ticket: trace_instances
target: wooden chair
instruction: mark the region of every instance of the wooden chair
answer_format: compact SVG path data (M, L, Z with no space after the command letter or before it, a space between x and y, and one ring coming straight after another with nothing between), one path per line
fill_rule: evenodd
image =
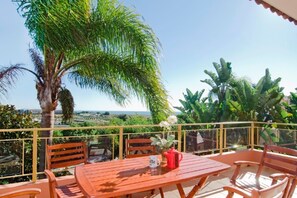
M275 183L270 186L271 187L265 188L260 190L254 189L250 192L244 190L240 188L233 186L228 186L222 187L229 192L226 198L232 198L234 194L235 193L240 195L244 197L245 198L281 198L286 197L285 190L288 183L288 177L285 177L283 180L278 183ZM275 178L273 177L275 176L271 175L272 178ZM279 176L278 174L277 178Z
M273 145L264 145L264 149L260 163L248 161L238 161L234 162L236 168L230 182L239 188L244 189L251 188L250 182L245 181L241 182L238 178L239 172L240 174L240 169L242 165L246 165L259 166L255 177L256 179L253 188L260 190L261 185L259 180L263 169L265 167L271 168L285 174L281 174L277 177L273 177L273 184L276 183L276 180L285 177L285 176L289 178L288 184L285 190L285 194L283 197L289 198L292 197L294 191L297 183L297 150L281 147ZM248 184L249 186L245 185Z
M49 184L50 198L55 198L56 196L59 198L79 198L83 198L84 196L79 187L76 183L66 184L68 185L62 185L58 186L55 175L50 170L46 170L44 171L48 178Z
M37 188L26 188L28 189L23 189L14 191L0 195L0 198L11 198L15 197L24 196L26 195L30 197L28 198L36 198L37 195L41 193L41 189Z
M85 143L83 142L78 142L74 143L68 143L51 145L47 145L47 152L46 156L47 164L47 169L51 170L52 169L56 168L60 168L72 166L80 164L84 164L88 163L87 160L87 148Z
M149 139L142 138L139 138L135 139L126 139L126 158L133 158L146 156L153 155L157 155L156 149L155 146L151 145L151 142L153 142ZM162 198L164 198L164 193L162 188L159 188L160 194ZM155 189L151 190L151 194L154 194L154 190ZM130 197L132 197L132 195L127 195Z
M87 157L87 150L85 142L78 142L76 143L68 143L51 145L47 145L47 153L46 157L47 161L47 166L48 170L45 170L45 174L47 175L49 182L50 197L55 198L55 194L60 198L65 198L70 197L79 198L84 197L80 189L76 183L66 185L58 186L55 175L49 170L57 168L62 168L82 164L88 164Z
M139 138L135 139L126 139L126 158L132 158L146 156L153 155L157 155L155 146L151 145L151 141L152 142L150 139L144 139Z

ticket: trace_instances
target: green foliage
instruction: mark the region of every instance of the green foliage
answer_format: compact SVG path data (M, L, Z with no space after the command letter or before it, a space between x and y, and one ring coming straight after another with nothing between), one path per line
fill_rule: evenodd
M114 118L110 119L109 124L111 126L123 126L125 122L125 121L117 117L112 117Z
M244 79L236 81L236 85L232 91L232 100L229 100L228 102L231 112L236 116L237 120L244 121L256 121L258 113L256 112L257 110L257 101L258 97L256 93L256 89L253 87L251 83Z
M275 129L269 126L265 125L261 131L260 132L260 136L262 137L266 144L278 144L276 143L280 142L280 140L276 135L274 131Z
M153 124L152 120L148 117L139 115L131 115L133 116L128 116L128 118L125 123L125 125L149 125Z
M186 89L187 94L183 94L184 96L184 100L179 100L182 105L182 107L174 107L177 109L181 112L177 117L182 121L180 122L191 123L205 123L215 121L216 115L216 110L214 110L218 107L216 101L215 103L211 100L207 100L207 98L202 98L202 96L205 90L204 89L199 93L197 90L194 94L188 89Z
M164 150L168 150L171 147L176 143L179 141L175 140L175 136L172 134L170 134L168 133L166 138L161 138L161 136L159 135L154 136L156 137L151 137L149 138L153 141L152 142L151 144L157 146L160 151Z
M237 121L266 121L271 120L275 122L284 122L283 116L288 120L293 119L293 115L295 106L286 105L288 112L284 111L281 102L284 96L283 91L283 87L279 86L281 78L273 80L268 69L265 70L265 74L255 86L250 82L244 79L235 78L232 72L231 63L225 62L224 59L220 59L220 64L214 63L217 74L210 71L204 71L211 79L201 80L211 86L211 89L207 98L202 98L204 91L192 93L190 90L186 89L186 94L184 94L184 100L179 100L183 107L174 107L182 113L178 116L182 122L190 123L228 121L228 120ZM294 95L291 94L292 101L294 104Z
M132 115L134 116L129 116L125 123L126 127L128 124L129 126L138 125L149 125L153 124L153 121L151 119L144 116L138 115ZM124 132L134 133L138 133L151 132L153 131L152 127L138 127L134 128L125 128Z
M290 123L297 123L297 94L292 92L290 93L289 102L285 101L283 104L286 110L282 112L282 115L285 120Z
M30 112L23 112L16 110L14 106L12 105L0 105L0 128L3 129L9 129L28 128L33 128L38 126L38 123L33 121L32 113ZM21 136L25 134L22 132L20 133L15 133L13 138L18 138L23 137Z
M281 101L284 96L282 92L283 88L279 87L280 79L272 80L268 69L266 69L265 75L260 79L256 85L254 85L248 81L244 79L239 79L235 81L235 85L231 92L232 98L228 100L228 104L234 116L234 120L247 121L265 121L272 120L275 122L282 121L281 116Z
M279 121L280 122L284 121L283 120L281 114L281 100L282 100L284 96L283 91L284 88L279 86L279 82L281 81L281 77L274 80L272 80L271 75L268 68L265 71L265 75L259 80L255 87L256 88L257 100L257 109L256 109L259 114L258 119L260 121L265 121L272 120L275 122Z
M1 166L0 173L1 176L8 175L12 173L15 174L15 170L20 170L21 167L19 163L21 163L23 156L25 160L24 162L24 169L26 174L32 170L32 140L30 140L32 137L32 131L22 131L18 132L0 132L0 139L4 139L8 141L0 141L0 152L2 156L9 156L13 157L17 161L15 165L9 166ZM10 105L0 105L0 129L15 129L34 128L39 127L38 123L33 121L32 112L23 112L16 110L14 106ZM30 178L24 177L20 177L22 178L11 179L0 181L1 183L27 180ZM25 146L24 151L24 157L22 152L23 150L23 145Z
M210 71L205 70L204 72L211 78L209 79L201 80L201 82L203 82L211 86L211 89L209 93L209 98L211 99L218 100L218 104L219 106L216 119L214 120L221 121L226 121L230 120L231 116L230 115L230 110L227 101L230 97L229 93L232 88L234 85L234 77L233 77L231 64L230 62L226 62L222 57L220 60L220 64L216 63L212 63L216 71L216 73L214 73Z
M93 135L100 134L97 129L85 129L81 130L79 129L77 130L64 130L59 132L59 134L56 131L55 135L57 135L62 134L62 136L76 136ZM88 122L85 122L81 123L73 123L69 126L74 127L84 127L95 126L95 124Z

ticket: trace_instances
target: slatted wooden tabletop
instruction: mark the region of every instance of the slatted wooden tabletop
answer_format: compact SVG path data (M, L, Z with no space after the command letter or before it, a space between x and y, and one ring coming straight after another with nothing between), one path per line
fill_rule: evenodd
M149 169L149 157L143 157L113 161L91 164L84 165L76 167L75 174L76 180L82 191L87 197L97 198L98 197L117 197L123 195L135 193L175 184L180 187L182 183L191 180L202 178L206 180L208 176L221 172L229 168L230 166L210 159L197 156L190 154L183 153L184 157L179 167L175 169L169 169L165 166L161 166L156 169ZM180 192L182 197L182 193Z

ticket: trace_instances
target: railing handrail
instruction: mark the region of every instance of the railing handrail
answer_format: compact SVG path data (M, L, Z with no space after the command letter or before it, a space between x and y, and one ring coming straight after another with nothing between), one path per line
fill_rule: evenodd
M64 130L87 129L119 129L123 127L124 128L131 128L150 127L159 127L161 126L157 124L154 124L150 125L124 125L116 126L118 125L110 126L97 126L77 127L63 127L43 128L33 128L13 129L0 129L0 132L12 132L31 131L36 130L40 131L53 130ZM241 121L239 122L221 122L201 123L188 123L178 124L174 124L171 126L176 126L180 125L185 126L200 126L213 125L217 125L224 124L222 125L239 124L250 124L253 122L251 121Z

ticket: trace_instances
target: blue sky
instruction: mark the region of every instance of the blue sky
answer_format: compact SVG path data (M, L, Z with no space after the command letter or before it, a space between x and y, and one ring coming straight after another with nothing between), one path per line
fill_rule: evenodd
M225 1L209 0L205 1L189 0L185 1L179 0L124 0L123 3L133 9L144 18L145 23L151 26L161 43L162 47L160 62L163 83L170 96L169 100L172 106L180 106L179 99L183 99L183 94L188 87L192 92L204 89L209 90L209 86L199 81L209 77L204 73L204 69L214 71L213 62L218 62L221 57L231 63L234 74L239 77L245 77L255 83L265 74L265 69L269 68L272 78L282 77L281 86L285 87L284 93L287 95L297 87L296 73L297 63L297 26L258 5L254 1L244 0L231 0ZM17 14L16 5L7 0L0 2L0 66L7 66L11 64L22 63L32 69L32 65L28 51L29 46L33 44L24 25L24 20ZM75 110L118 110L129 111L146 110L145 106L133 98L131 103L125 107L121 107L104 95L91 90L83 90L70 83L65 79L66 86L72 91L75 101ZM12 104L19 108L39 108L34 82L34 77L28 73L24 73L5 97L0 98L1 104Z

